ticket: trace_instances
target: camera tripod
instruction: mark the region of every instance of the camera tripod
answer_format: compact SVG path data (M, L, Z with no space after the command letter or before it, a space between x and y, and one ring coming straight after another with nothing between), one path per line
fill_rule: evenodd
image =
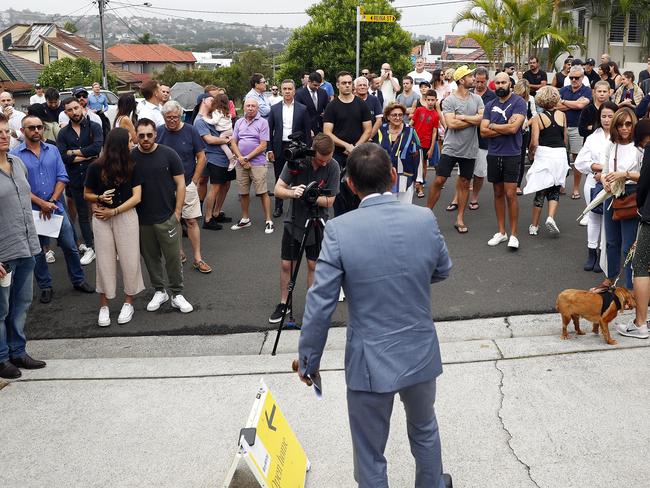
M288 310L292 309L293 294L301 263L305 251L308 238L311 232L314 232L316 243L320 246L320 240L325 224L324 219L318 216L318 207L311 204L309 209L310 215L306 221L303 236L300 245L295 268L293 268L293 259L292 262L292 268L290 278L288 285L288 293L286 303L278 327L274 346L271 354L275 355ZM291 323L293 322L292 311L290 317ZM293 328L301 328L294 323ZM292 227L293 225L293 217L292 219ZM293 248L292 250L292 258L293 256Z

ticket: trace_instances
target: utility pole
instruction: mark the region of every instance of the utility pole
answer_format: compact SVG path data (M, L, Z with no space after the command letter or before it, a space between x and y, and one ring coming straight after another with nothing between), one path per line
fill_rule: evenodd
M106 68L106 51L104 29L104 15L105 5L108 0L97 0L99 9L100 36L101 48L101 61L102 83L103 89L108 90L108 86Z

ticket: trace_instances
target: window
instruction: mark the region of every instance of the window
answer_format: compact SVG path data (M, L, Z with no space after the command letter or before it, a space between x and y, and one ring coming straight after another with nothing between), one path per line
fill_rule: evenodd
M583 8L578 11L578 22L577 20L578 31L584 36L586 32L586 21L585 23L586 17L586 9Z
M617 16L613 17L610 30L610 42L621 43L623 42L623 36L625 25L625 15L619 14ZM635 13L631 13L630 15L628 39L627 40L628 43L640 43L641 39L640 33L638 27L637 18Z
M7 51L10 47L12 43L12 38L11 33L9 33L2 38L2 46L4 51Z
M49 46L48 51L49 58L49 63L51 63L58 60L58 50L52 46Z

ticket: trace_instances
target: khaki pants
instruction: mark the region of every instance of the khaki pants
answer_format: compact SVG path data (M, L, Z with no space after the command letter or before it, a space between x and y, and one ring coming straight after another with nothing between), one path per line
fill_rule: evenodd
M135 209L131 209L106 221L92 217L92 226L95 239L96 263L96 292L105 294L108 299L112 299L116 297L118 255L124 284L124 291L126 295L133 296L145 289L141 269L138 229L138 217Z
M149 225L140 225L140 251L144 260L152 285L156 291L162 291L168 287L173 296L183 293L183 278L180 254L181 244L181 225L173 213L168 220L159 224ZM162 260L164 258L164 271Z

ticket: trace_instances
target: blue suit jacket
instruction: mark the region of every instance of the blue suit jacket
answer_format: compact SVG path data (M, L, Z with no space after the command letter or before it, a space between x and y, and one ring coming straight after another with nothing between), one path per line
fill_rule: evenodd
M318 104L318 108L314 104L309 89L305 87L301 87L296 91L295 100L306 106L309 115L311 128L315 134L322 132L323 126L323 115L329 102L329 97L324 89L320 88L317 90Z
M282 147L283 124L282 115L282 108L284 101L272 105L268 119L270 140L270 147L266 150L273 150L276 159L281 155ZM302 141L311 146L310 122L306 107L301 103L294 100L294 108L292 128L292 133L299 131L303 133Z
M448 278L452 264L434 215L429 209L400 203L391 195L382 195L363 201L358 209L328 221L325 229L321 252L317 263L314 283L308 292L299 345L300 370L304 375L318 371L332 316L337 304L340 285L344 289L348 303L347 342L345 356L346 381L349 389L382 393L395 391L437 377L442 371L439 344L431 313L430 284Z

